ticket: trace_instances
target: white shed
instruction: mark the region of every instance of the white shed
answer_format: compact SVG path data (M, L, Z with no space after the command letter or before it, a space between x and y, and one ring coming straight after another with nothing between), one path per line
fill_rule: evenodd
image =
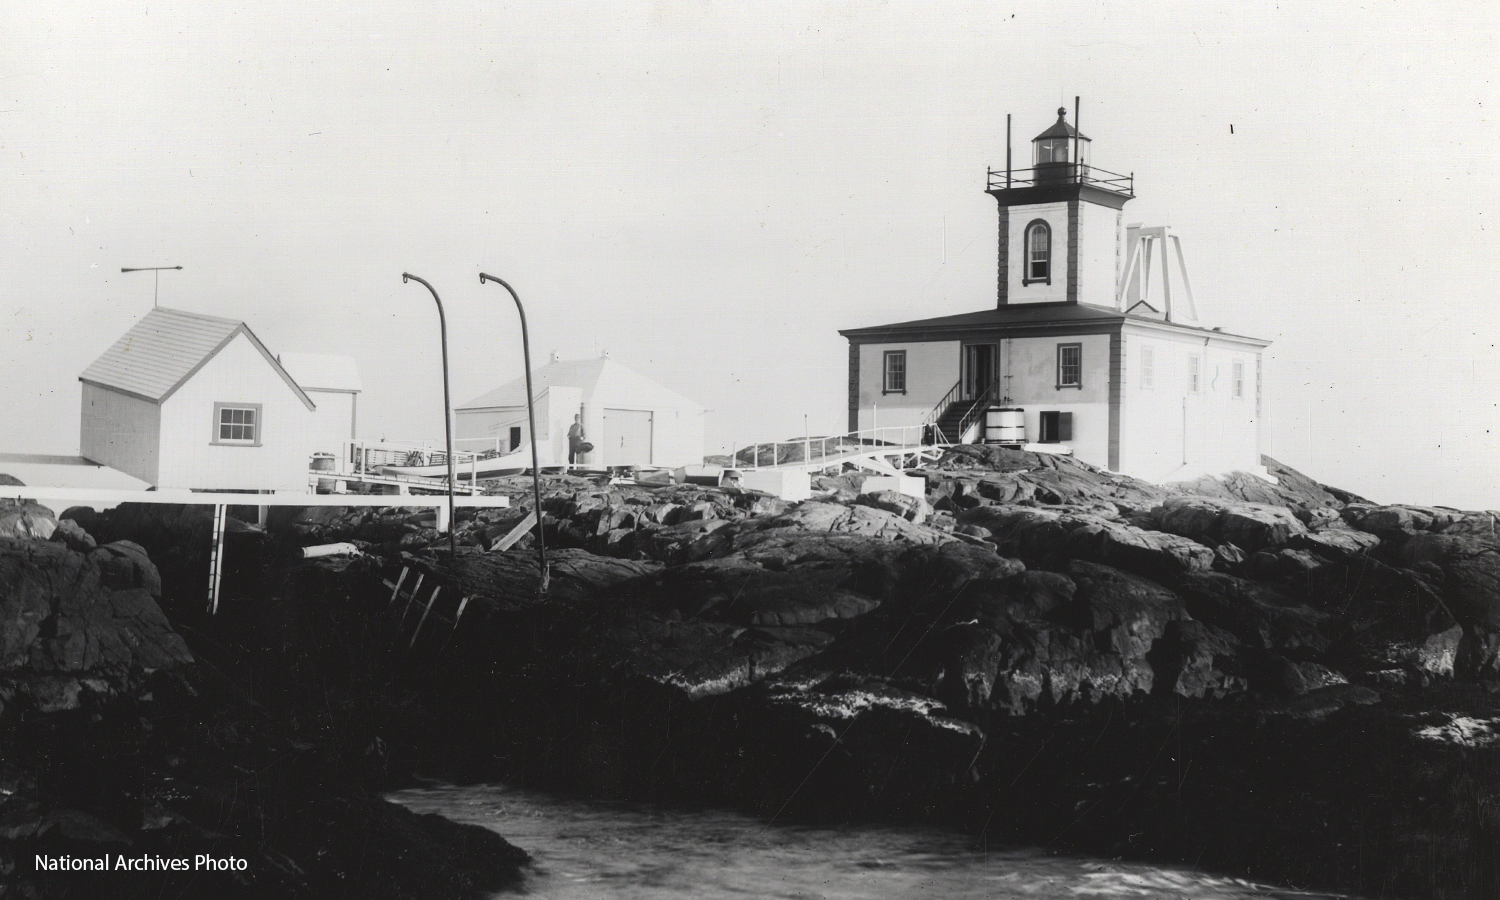
M107 465L161 488L261 491L306 491L316 423L315 403L242 321L163 308L153 309L82 373L81 455L92 462Z
M677 466L702 463L704 438L704 407L606 356L587 360L554 361L533 371L537 427L542 435L537 447L543 465L567 464L568 432L575 415L581 415L586 440L595 446L582 462L592 467L623 466ZM465 450L493 449L504 453L520 449L530 440L526 404L526 385L524 376L460 406L456 411L456 432Z
M356 362L352 357L309 353L280 353L277 358L280 364L316 405L316 426L312 441L314 451L343 457L345 443L356 437L358 396L362 391L362 383Z

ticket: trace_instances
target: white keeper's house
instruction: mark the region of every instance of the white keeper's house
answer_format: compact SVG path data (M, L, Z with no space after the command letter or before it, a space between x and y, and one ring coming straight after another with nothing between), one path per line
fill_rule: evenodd
M307 492L309 466L313 452L338 453L354 426L354 397L360 386L350 360L301 359L303 371L323 379L306 391L243 321L157 307L135 324L83 372L80 453L85 459L126 473L159 488L259 492ZM324 397L322 411L312 393Z
M1060 108L1057 122L1033 140L1033 168L991 172L987 189L999 204L997 305L969 313L842 330L849 343L848 409L850 430L907 425L931 426L948 442L984 440L998 420L1024 424L1024 441L1061 450L1100 467L1153 480L1178 480L1209 472L1258 471L1262 450L1262 351L1270 342L1199 325L1179 239L1166 226L1124 225L1123 208L1133 197L1133 179L1091 166L1088 139L1069 124Z

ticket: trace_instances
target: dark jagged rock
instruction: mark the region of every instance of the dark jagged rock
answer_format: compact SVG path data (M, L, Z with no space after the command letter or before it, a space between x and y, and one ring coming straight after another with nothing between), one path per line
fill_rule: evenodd
M140 544L119 539L82 553L68 541L0 541L0 774L0 894L33 897L321 898L330 896L472 898L516 885L525 855L488 831L406 812L358 781L336 743L364 738L365 755L384 751L350 712L362 702L388 709L378 680L348 669L353 653L328 638L349 628L329 628L314 642L300 625L327 617L333 606L329 597L229 596L218 617L198 618L191 633L205 648L209 663L197 662L152 595L181 578L162 578ZM37 855L99 858L103 854L176 858L202 854L245 861L233 872L40 873L32 864ZM357 683L365 699L351 703L342 679ZM190 604L201 611L201 593Z
M1440 575L1442 597L1447 609L1463 628L1464 634L1456 651L1455 664L1459 672L1470 677L1492 677L1500 675L1500 543L1468 534L1414 534L1403 543L1400 550L1400 559L1409 566L1435 568Z
M58 521L57 526L50 539L62 543L71 549L80 552L88 552L97 546L96 541L75 520L64 518Z
M1129 659L1144 659L1170 622L1188 618L1183 601L1174 593L1147 579L1094 563L1075 561L1070 564L1068 573L1077 587L1074 597L1074 608L1065 611L1064 618L1076 617L1093 636L1095 644ZM1144 684L1141 689L1149 692L1150 684Z
M990 530L999 553L1041 565L1058 565L1067 558L1084 559L1129 570L1151 577L1169 577L1184 572L1209 570L1214 563L1214 551L1190 539L1167 533L1148 531L1136 526L1091 515L1083 515L1020 507L980 507L961 513L960 524L975 525Z
M885 540L912 543L937 543L952 539L943 533L908 520L903 516L881 509L858 505L851 506L819 501L806 501L780 515L759 521L755 524L761 529L793 529L877 537Z
M1468 684L1500 656L1500 639L1487 638L1487 551L1488 514L1394 515L1396 527L1377 523L1356 496L1328 489L1268 459L1278 485L1244 474L1161 488L1101 472L1067 458L987 447L960 447L924 474L931 508L954 517L945 529L906 521L911 505L856 501L854 483L821 482L830 497L731 519L715 506L714 546L691 558L657 544L683 512L595 495L548 507L584 541L662 560L663 567L622 581L590 600L518 609L507 623L535 642L518 685L568 684L554 695L569 711L513 699L505 721L543 721L533 739L511 739L506 752L555 785L580 776L610 796L682 797L813 816L914 815L949 821L1002 822L1010 839L1057 841L1085 852L1197 859L1245 874L1322 886L1430 886L1430 871L1388 830L1376 837L1370 823L1406 815L1374 799L1377 786L1409 803L1449 777L1475 789L1472 770L1411 737L1424 696L1454 696L1478 718L1500 718L1490 695ZM1356 869L1345 836L1358 831L1381 848L1381 864ZM1461 855L1474 883L1498 883L1467 844ZM1409 834L1446 835L1452 823L1405 818ZM1465 819L1493 840L1500 821ZM1380 734L1383 749L1368 752L1362 728ZM1394 752L1411 771L1393 770L1380 752Z
M160 585L149 559L137 560L131 555L114 556L105 547L84 555L55 542L24 542L0 539L0 681L16 685L42 713L77 708L81 691L107 695L128 690L152 672L186 665L194 660L182 638L173 631L143 580Z
M1283 507L1248 503L1226 503L1199 497L1170 498L1151 513L1159 529L1209 545L1231 543L1247 552L1286 545L1293 537L1306 534L1307 529L1291 511Z
M1153 577L1172 577L1182 573L1208 571L1214 562L1213 550L1190 539L1174 535L1147 531L1128 524L1103 521L1085 523L1069 532L1067 543L1068 552L1078 559L1091 560Z
M1307 657L1324 651L1332 641L1322 630L1330 627L1330 614L1301 604L1293 597L1272 586L1226 574L1209 572L1185 575L1176 583L1189 613L1194 619L1234 635L1241 644L1286 655Z
M984 447L952 449L926 478L931 509L897 495L859 495L860 475L819 480L828 497L793 505L752 493L692 485L610 486L571 476L548 478L542 505L553 582L543 597L531 537L506 553L485 552L528 512L530 481L492 483L516 498L516 508L461 516L456 559L426 517L396 512L328 520L376 538L377 558L307 567L320 581L318 616L357 610L393 622L403 682L423 690L409 751L456 765L469 777L502 777L612 796L740 804L771 814L816 817L911 816L972 825L994 839L1033 841L1094 854L1193 860L1266 880L1409 895L1443 881L1426 861L1450 853L1467 886L1500 884L1478 852L1500 837L1500 792L1490 776L1500 745L1453 752L1418 730L1477 736L1500 712L1481 680L1496 679L1500 647L1490 514L1369 505L1267 460L1278 485L1242 473L1163 488L1102 472L1065 457ZM443 588L443 599L392 604L375 574L396 578L396 545L410 545L400 562ZM290 660L287 672L257 674L295 699L318 670ZM100 549L119 569L107 577L144 594L128 548ZM19 702L68 704L71 684L40 681ZM301 605L261 624L265 638L312 622ZM1463 790L1464 811L1422 818L1438 791ZM1351 833L1379 859L1356 855ZM364 641L340 650L360 659Z
M1352 503L1345 506L1342 512L1343 517L1353 528L1386 538L1398 538L1424 531L1441 530L1446 526L1460 522L1465 516L1457 510L1406 505L1390 505L1378 506L1366 503Z
M1170 692L1183 697L1220 698L1242 692L1247 686L1241 659L1241 643L1232 633L1195 619L1176 619L1166 623L1161 643L1153 648L1151 661L1157 676L1153 686L1157 692Z
M883 510L899 516L915 524L924 524L933 510L924 498L911 496L890 490L882 490L858 495L854 503Z
M1323 558L1333 560L1347 559L1352 555L1368 554L1380 546L1381 540L1375 535L1351 529L1330 527L1308 533L1292 535L1287 543L1291 549L1305 550Z

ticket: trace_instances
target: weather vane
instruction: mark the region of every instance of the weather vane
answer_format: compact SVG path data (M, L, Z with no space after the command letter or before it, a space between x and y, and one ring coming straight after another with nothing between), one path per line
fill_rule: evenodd
M163 270L180 270L184 267L179 266L155 267L127 268L121 268L122 273L141 271L153 271L155 274L155 288L153 296L153 307L157 307L157 299L159 295L159 272Z

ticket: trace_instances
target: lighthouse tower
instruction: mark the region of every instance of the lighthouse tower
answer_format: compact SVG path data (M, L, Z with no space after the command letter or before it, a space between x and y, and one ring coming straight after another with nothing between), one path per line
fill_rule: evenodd
M1090 139L1066 121L1066 108L1059 108L1057 122L1033 139L1032 168L990 171L988 189L999 205L998 276L997 305L1001 307L1026 304L1064 302L1115 308L1122 253L1122 208L1133 196L1133 177L1097 169L1090 164Z
M1262 354L1269 341L1200 325L1179 238L1166 227L1124 223L1123 208L1133 197L1133 176L1105 171L1092 163L1090 141L1060 108L1055 123L1033 139L1029 168L1013 166L1007 125L1006 166L989 172L986 190L998 202L998 302L974 311L842 330L849 343L849 428L885 441L900 428L941 444L991 442L1068 455L1097 466L1154 480L1181 481L1209 472L1257 472L1266 446L1262 410Z

